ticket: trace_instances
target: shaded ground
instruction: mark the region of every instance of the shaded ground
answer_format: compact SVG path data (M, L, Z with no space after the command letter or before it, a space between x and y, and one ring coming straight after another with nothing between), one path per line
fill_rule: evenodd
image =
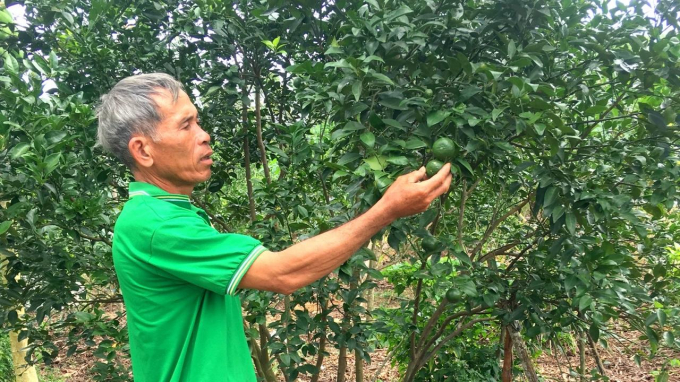
M636 351L644 352L647 344L637 339L638 334L621 327L620 341L610 340L608 350L598 347L607 375L612 382L654 381L654 372L661 370L664 364L672 359L680 359L680 352L663 351L661 355L650 361L643 360L640 368L632 358ZM84 382L93 381L89 371L98 359L90 353L84 353L65 359L57 358L51 367L40 366L41 381L60 382ZM537 370L546 381L558 381L570 382L579 380L568 372L578 367L579 360L578 351L566 346L565 354L555 348L551 355L549 348L536 359ZM400 379L397 369L389 363L387 349L378 349L371 354L372 364L364 364L364 381L396 381ZM326 348L329 354L325 359L319 381L324 382L337 381L338 350L334 348ZM355 381L354 354L348 354L346 377L346 381ZM680 367L669 367L669 382L680 381ZM591 350L586 349L587 371L596 368ZM308 382L311 378L302 376L297 380ZM524 381L524 377L520 375L515 377L515 381Z

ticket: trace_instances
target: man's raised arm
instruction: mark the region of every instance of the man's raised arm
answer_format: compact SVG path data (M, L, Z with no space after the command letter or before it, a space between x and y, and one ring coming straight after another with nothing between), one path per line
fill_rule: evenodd
M239 288L263 290L288 294L315 281L328 274L341 265L375 234L398 218L409 216L425 211L433 200L447 191L451 182L450 164L446 164L440 171L427 181L424 168L397 178L384 195L375 205L363 214L339 227L296 244L280 252L265 251L257 258L239 284Z

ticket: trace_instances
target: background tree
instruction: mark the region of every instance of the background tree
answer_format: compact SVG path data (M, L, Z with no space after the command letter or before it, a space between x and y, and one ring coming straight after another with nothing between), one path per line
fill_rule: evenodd
M25 3L26 28L0 17L2 65L0 69L0 199L0 239L6 257L7 285L0 289L0 324L30 341L29 358L49 362L58 355L92 351L100 360L92 374L100 380L128 380L125 316L118 291L110 255L113 223L126 197L130 173L95 147L94 105L118 79L140 72L163 71L178 77L198 105L203 124L211 133L217 158L212 181L196 189L192 201L209 212L217 229L252 234L274 251L345 222L373 205L396 176L426 164L433 158L432 143L442 136L452 140L454 183L450 192L423 214L393 223L335 273L287 297L260 292L244 293L245 325L258 375L264 380L294 380L302 373L316 380L328 349L339 349L338 380L344 380L347 353L367 362L375 346L388 346L404 380L442 379L452 374L478 381L511 377L514 351L529 379L535 378L528 349L550 343L563 348L566 335L577 339L581 352L607 345L616 324L627 323L649 341L649 352L636 357L654 356L662 346L677 347L677 258L667 249L680 241L677 223L679 59L678 4L632 1L627 5L596 1L377 1L357 2L205 1L129 2L39 0ZM370 306L367 297L383 276L403 299L399 308ZM377 266L384 242L392 248L390 268ZM587 375L583 357L576 373ZM354 371L363 380L360 361Z

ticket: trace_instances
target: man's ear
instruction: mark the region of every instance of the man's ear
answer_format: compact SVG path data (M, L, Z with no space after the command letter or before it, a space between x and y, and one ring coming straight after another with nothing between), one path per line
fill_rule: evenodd
M136 167L147 168L153 166L153 160L152 153L150 145L150 138L140 135L134 135L130 140L128 144L128 148L133 158L136 163Z

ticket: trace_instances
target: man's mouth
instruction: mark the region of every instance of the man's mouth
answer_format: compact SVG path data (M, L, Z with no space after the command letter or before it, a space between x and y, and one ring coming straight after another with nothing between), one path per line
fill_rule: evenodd
M204 163L211 164L213 163L212 158L211 160L212 152L202 157L200 161Z

